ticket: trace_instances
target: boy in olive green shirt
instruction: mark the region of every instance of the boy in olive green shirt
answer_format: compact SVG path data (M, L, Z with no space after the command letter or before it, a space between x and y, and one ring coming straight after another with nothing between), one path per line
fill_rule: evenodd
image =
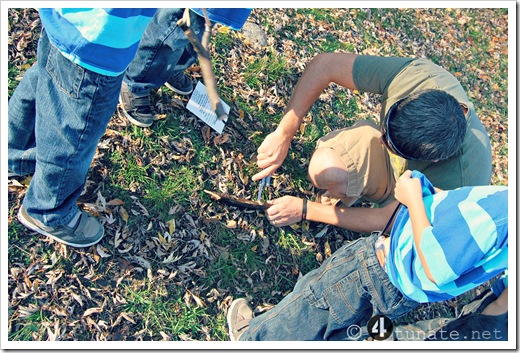
M491 174L491 152L488 134L477 116L473 105L457 79L446 70L425 59L367 56L345 53L326 53L318 55L310 62L295 88L279 126L264 141L258 149L258 166L264 170L253 176L253 181L274 174L287 155L291 141L308 111L326 87L332 82L350 89L381 94L380 127L368 120L356 122L353 126L332 132L321 138L309 164L309 177L314 186L326 191L319 202L308 202L296 197L286 196L271 201L265 214L274 226L290 225L304 219L331 224L358 232L369 233L363 209L347 207L360 198L383 205L394 200L393 192L397 178L407 169L415 169L425 174L432 183L441 189L452 189L462 186L489 185ZM339 199L344 204L340 207L335 207L332 199Z

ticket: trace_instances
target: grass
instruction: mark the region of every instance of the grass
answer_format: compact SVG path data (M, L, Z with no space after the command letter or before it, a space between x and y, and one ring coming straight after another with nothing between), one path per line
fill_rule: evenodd
M273 44L265 48L257 48L244 42L239 32L216 28L212 37L211 55L221 97L232 107L228 124L222 135L204 129L204 125L183 108L188 99L159 88L152 93L152 101L163 117L148 128L139 128L114 115L89 174L85 193L79 200L84 204L100 204L100 195L108 203L99 216L105 224L106 235L98 247L79 250L64 247L26 230L14 219L25 188L9 192L8 258L9 264L9 341L49 340L48 328L53 333L55 321L60 324L62 340L228 340L225 311L233 298L246 297L255 306L277 303L291 290L299 277L318 267L327 256L326 247L334 251L350 239L360 235L330 227L324 236L315 238L324 225L310 223L281 228L271 227L263 212L239 209L214 202L203 190L227 191L244 198L254 199L259 186L249 178L259 170L255 164L256 150L266 136L276 128L298 79L306 64L319 52L342 51L382 55L424 56L457 74L489 132L493 144L494 184L507 184L507 86L507 11L500 9L301 9L255 9L251 19L262 26ZM307 166L318 139L333 130L350 126L360 119L378 119L380 97L347 90L331 83L310 110L292 143L290 152L275 181L264 193L264 198L286 195L313 198L315 193L307 178ZM447 303L423 305L399 321L408 322L442 316L454 316L471 297L472 293ZM34 54L25 53L26 61L10 56L8 76L8 95L12 93L24 71L35 61ZM19 19L20 27L11 27L13 42L19 38L15 32L26 33L31 27ZM54 284L46 284L53 270L62 275ZM102 312L84 316L85 310L102 306ZM57 308L72 308L69 314L58 314ZM33 289L49 295L39 298ZM485 66L487 78L479 73ZM229 140L218 142L225 134Z
M125 304L122 305L122 311L130 320L135 322L134 331L140 333L144 340L149 340L164 334L175 339L179 337L191 338L200 334L205 328L211 335L212 333L208 328L216 329L219 326L214 324L219 321L206 311L208 310L184 299L182 290L178 288L170 286L169 291L164 284L159 286L146 280L143 282L139 281L122 287L122 295L125 299ZM215 335L221 335L221 332L216 332Z

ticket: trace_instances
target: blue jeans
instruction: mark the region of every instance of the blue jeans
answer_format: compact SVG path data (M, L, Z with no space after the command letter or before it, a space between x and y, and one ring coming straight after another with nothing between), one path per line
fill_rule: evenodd
M124 81L132 93L139 95L144 95L149 93L151 89L158 88L177 72L182 71L193 64L197 56L183 30L177 25L177 21L183 16L184 9L159 8L142 36L136 55L126 71ZM204 31L204 18L190 11L191 19L190 28L200 40Z
M374 247L377 236L373 235L365 238L361 238L340 248L317 269L310 272L297 282L293 291L277 305L266 313L252 319L249 327L240 338L240 340L290 340L294 341L307 340L358 340L367 337L366 324L372 316L380 314L393 319L405 314L415 308L419 304L406 299L390 281L377 259Z
M25 74L9 101L8 108L8 169L21 175L34 174L24 199L23 204L29 214L51 228L69 223L78 210L76 202L83 189L87 173L98 143L116 107L123 74L116 77L106 76L89 71L67 60L49 40L44 29L38 44L37 62Z

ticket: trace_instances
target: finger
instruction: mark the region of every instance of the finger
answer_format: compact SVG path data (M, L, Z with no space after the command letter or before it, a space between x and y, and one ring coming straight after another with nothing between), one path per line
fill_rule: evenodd
M266 152L265 152L258 150L257 156L257 160L264 160L272 157L273 155L272 153Z
M273 203L270 201L266 201L264 204L266 210L273 206Z
M266 214L267 214L269 220L271 220L277 216L279 212L278 208L275 206L273 206L266 210Z
M269 175L273 175L277 169L279 167L275 165L271 165L271 166L265 169L254 175L253 174L252 180L255 181L262 179L268 176Z
M262 159L258 159L257 157L257 164L259 168L265 169L271 166L275 166L277 167L281 164L277 162L277 159L272 156Z
M262 171L254 175L253 175L252 179L253 181L257 181L262 179L266 177L268 174L269 173L265 171L267 170L262 170Z

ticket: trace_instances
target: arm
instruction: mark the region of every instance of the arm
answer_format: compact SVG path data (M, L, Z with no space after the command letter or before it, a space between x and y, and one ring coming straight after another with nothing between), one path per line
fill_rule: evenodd
M318 55L310 62L296 85L285 112L276 130L267 136L259 148L257 160L258 167L264 169L252 177L253 180L258 180L274 173L283 162L288 152L292 139L298 130L305 115L327 86L333 82L350 89L356 89L353 79L353 65L357 55L348 53L325 53Z
M429 280L435 283L432 275L420 246L422 235L424 229L431 226L431 224L427 216L422 196L422 191L419 179L411 178L411 171L407 169L401 176L396 184L395 193L396 199L406 206L408 207L408 209L411 221L415 246L426 275Z
M312 221L320 222L344 228L353 231L361 233L369 233L376 229L383 229L396 207L398 202L394 202L382 208L364 208L327 205L315 202L308 201L307 206L307 220ZM271 201L270 206L266 211L267 217L271 222L276 221L276 226L284 226L293 224L301 221L303 200L299 198L290 196L285 196Z
M506 287L497 299L486 306L486 307L482 312L483 315L489 315L494 316L503 314L508 311L508 287Z

